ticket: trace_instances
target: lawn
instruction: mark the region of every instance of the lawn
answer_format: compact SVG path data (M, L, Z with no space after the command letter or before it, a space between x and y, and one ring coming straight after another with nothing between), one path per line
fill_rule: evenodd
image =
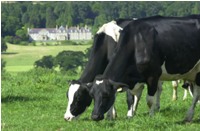
M8 72L12 72L27 71L33 68L33 65L35 61L42 58L43 56L48 55L56 56L58 53L64 50L81 51L83 51L92 45L84 44L86 45L75 45L57 46L22 46L10 44L7 44L8 48L9 49L5 52L7 53L2 54L2 58L6 61L6 69Z
M182 101L183 91L180 87L178 92L179 98L176 102L171 100L172 94L171 82L166 82L163 88L163 92L161 96L161 110L152 117L149 117L148 113L148 109L146 103L146 89L144 90L138 109L137 114L134 118L130 119L126 119L127 107L126 102L126 97L125 93L117 94L116 107L118 113L118 117L114 120L105 120L97 122L91 120L91 114L93 106L93 103L83 115L79 119L75 121L69 122L64 121L63 117L66 109L67 101L65 94L69 84L65 81L72 79L77 79L79 75L73 76L64 75L58 72L45 70L30 70L32 71L19 73L16 75L6 75L2 77L2 100L1 122L3 131L17 131L21 130L34 131L92 131L100 131L104 130L113 131L125 131L123 130L132 131L156 131L154 130L162 131L166 130L167 131L198 131L200 128L200 123L199 117L200 109L200 105L197 105L193 123L185 124L181 123L189 106L191 102L191 98L190 95L186 101Z

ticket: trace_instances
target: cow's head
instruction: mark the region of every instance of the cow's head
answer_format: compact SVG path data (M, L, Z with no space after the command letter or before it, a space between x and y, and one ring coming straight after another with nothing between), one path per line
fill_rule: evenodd
M64 119L68 121L72 121L71 120L76 118L85 111L87 107L91 104L92 99L89 94L89 90L88 92L87 88L84 88L85 86L86 85L77 81L72 81L69 88L68 92L66 94L68 99L68 103L66 113L64 115Z
M115 95L117 91L118 88L128 89L128 85L122 83L118 83L111 80L105 79L95 79L92 86L90 90L90 94L94 99L94 108L92 114L92 119L96 121L98 121L104 119L104 115L110 108L114 103L115 99Z

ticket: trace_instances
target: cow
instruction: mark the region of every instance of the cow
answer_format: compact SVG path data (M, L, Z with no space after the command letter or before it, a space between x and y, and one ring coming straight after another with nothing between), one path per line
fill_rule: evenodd
M190 97L193 97L191 90L192 86L192 84L186 81L183 81L183 85L182 86L184 90L184 94L182 99L185 100L186 100L188 92L190 92L188 93L192 96ZM182 81L178 80L176 81L172 81L173 93L172 100L174 101L178 99L178 96L177 93L178 95L177 91L178 87L181 82Z
M69 101L67 107L66 112L64 115L64 119L68 121L70 121L73 119L78 118L86 109L91 103L92 99L89 94L89 93L84 86L93 81L96 75L102 74L111 58L112 54L113 53L118 41L119 37L119 31L134 19L117 19L119 20L109 22L105 24L99 29L94 37L94 41L89 60L79 80L73 80L70 85L69 89L66 95ZM116 113L113 107L111 109L108 114L108 117L115 117ZM132 100L130 95L129 97L128 95L129 100L126 101L128 101Z
M136 93L141 84L147 83L147 104L150 109L149 113L153 116L156 105L154 101L154 97L159 96L159 90L158 85L160 80L163 81L176 80L180 79L187 80L193 83L193 100L184 120L184 121L188 122L192 121L196 104L200 96L200 15L192 15L185 17L168 17L156 16L133 21L126 26L121 32L118 45L113 57L106 68L102 76L95 79L92 84L86 86L86 88L90 91L90 95L94 98L94 108L92 112L92 119L96 121L104 119L104 114L113 104L115 100L115 95L118 88L131 89L132 93ZM126 70L130 68L134 73L131 81L134 86L130 86L129 83L125 83L121 81Z

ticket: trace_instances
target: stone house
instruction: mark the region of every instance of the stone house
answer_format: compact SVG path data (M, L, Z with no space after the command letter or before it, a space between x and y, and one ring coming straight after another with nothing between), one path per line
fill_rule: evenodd
M69 29L66 25L66 27L60 26L59 29L56 25L56 28L35 28L29 29L28 27L28 33L30 42L31 41L50 41L57 40L61 41L68 40L91 40L92 38L92 34L91 29L86 26L84 27L78 27L80 26L74 27L69 27Z

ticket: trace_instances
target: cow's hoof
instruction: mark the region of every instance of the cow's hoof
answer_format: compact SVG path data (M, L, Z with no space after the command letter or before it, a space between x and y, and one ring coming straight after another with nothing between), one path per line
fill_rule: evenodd
M183 122L185 124L191 124L192 122L192 120L188 120L184 119Z

